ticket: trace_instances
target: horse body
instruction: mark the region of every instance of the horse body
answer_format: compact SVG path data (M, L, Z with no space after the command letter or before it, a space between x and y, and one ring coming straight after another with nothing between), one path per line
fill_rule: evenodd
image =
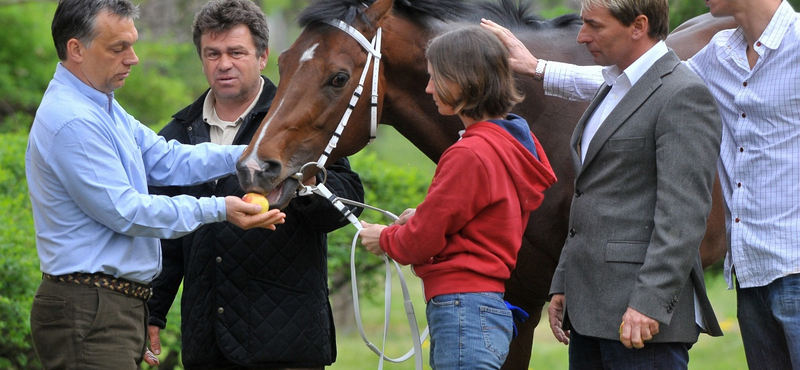
M424 54L429 39L461 22L475 24L483 16L511 28L534 54L543 59L586 65L593 64L591 54L575 40L581 24L575 14L547 20L528 17L526 6L518 7L509 0L502 0L500 5L475 5L457 0L378 0L367 7L355 0L323 0L308 8L299 18L305 28L294 44L279 57L280 83L271 108L257 134L237 165L241 185L246 191L268 193L270 204L279 208L288 203L301 179L291 178L305 163L317 161L345 111L367 61L367 53L350 35L329 25L325 21L339 19L351 25L368 39L375 37L378 27L382 27L381 68L377 103L380 123L392 126L435 162L456 139L463 125L457 117L440 117L431 97L424 92L428 80L427 65ZM530 313L531 319L519 326L519 335L514 341L504 369L527 369L532 348L533 334L545 302L549 299L549 287L567 232L574 176L569 149L570 135L588 103L568 101L545 96L540 83L526 77L519 77L518 86L525 94L525 101L515 107L514 112L525 118L546 152L559 181L545 193L544 203L531 215L519 254L517 266L506 285L506 299ZM372 79L371 74L366 78L364 96L359 100L330 160L356 153L369 143L369 87ZM709 219L708 243L716 243L711 260L718 260L725 253L724 214L721 204L721 193L715 193L715 211L718 217ZM305 180L313 175L313 170L303 174Z

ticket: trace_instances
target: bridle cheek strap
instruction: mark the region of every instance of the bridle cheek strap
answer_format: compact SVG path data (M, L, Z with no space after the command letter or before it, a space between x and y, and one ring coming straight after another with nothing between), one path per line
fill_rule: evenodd
M340 121L329 142L320 158L317 162L319 169L324 167L333 150L337 147L339 139L348 123L350 117L363 92L364 84L371 62L373 65L371 104L370 135L369 144L376 139L377 131L378 85L381 54L380 52L381 46L382 29L378 28L375 36L370 43L360 32L351 26L340 20L328 20L326 23L343 31L355 39L367 52L367 59L358 84L349 102L348 107Z

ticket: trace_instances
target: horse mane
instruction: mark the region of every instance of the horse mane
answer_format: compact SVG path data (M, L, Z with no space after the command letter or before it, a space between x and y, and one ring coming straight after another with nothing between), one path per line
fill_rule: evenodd
M481 17L490 19L510 29L527 28L531 29L560 28L575 24L580 24L580 17L575 14L566 14L550 20L532 14L533 0L466 1L462 0L393 0L393 10L407 18L419 22L423 22L428 19L434 19L442 21L464 21L478 23ZM298 19L299 27L306 27L313 22L323 22L333 19L338 19L350 24L358 18L364 22L370 21L364 16L367 7L373 4L377 0L317 0L299 14Z
M298 15L298 23L302 29L315 22L325 22L329 20L337 19L351 25L356 19L356 17L360 17L362 21L368 21L364 16L364 10L376 0L318 0L311 4Z
M422 21L426 18L431 19L437 19L443 21L457 21L462 20L469 15L475 14L478 8L474 2L461 0L394 0L394 9L399 13L404 15L409 19Z
M511 0L501 0L496 2L485 2L477 4L480 10L479 14L484 18L490 19L506 27L520 28L530 24L537 24L545 19L537 15L533 15L531 9L533 5L532 1L518 2Z
M533 1L529 0L499 0L495 2L485 2L477 3L479 10L474 16L480 15L481 17L490 19L507 28L512 29L543 29L562 28L577 24L583 24L580 16L576 14L565 14L552 19L547 19L533 13L532 9L534 5ZM480 19L472 19L477 22Z

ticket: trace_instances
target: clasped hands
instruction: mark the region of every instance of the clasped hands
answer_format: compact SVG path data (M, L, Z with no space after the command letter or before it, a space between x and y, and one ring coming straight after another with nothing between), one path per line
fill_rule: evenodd
M361 221L362 230L359 234L359 238L361 239L361 243L365 246L367 250L377 256L381 256L385 253L380 246L380 233L388 226L379 224L374 224L363 221ZM405 210L399 217L399 218L392 223L395 225L404 225L414 214L416 210L411 208Z
M620 342L627 348L635 348L640 349L644 347L644 342L651 340L659 331L659 322L629 307L622 317L619 333ZM552 296L550 304L548 308L548 313L551 330L558 341L568 345L569 337L570 333L562 328L563 322L564 294L556 294Z

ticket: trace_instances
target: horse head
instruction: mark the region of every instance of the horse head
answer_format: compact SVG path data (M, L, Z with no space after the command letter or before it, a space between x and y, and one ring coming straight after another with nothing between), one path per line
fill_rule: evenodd
M310 8L300 16L300 24L306 27L291 47L281 53L278 60L280 83L270 109L254 137L237 164L237 172L241 187L246 191L267 194L270 204L278 208L284 207L290 201L301 182L313 177L319 170L316 166L303 166L312 163L320 165L357 152L370 142L369 115L374 114L374 122L379 120L383 102L383 89L379 70L370 66L380 61L380 51L369 40L376 40L380 21L391 7L392 0L380 0L369 6L355 0L349 7ZM363 93L356 92L361 82L364 87ZM336 129L340 121L349 126ZM372 86L376 79L377 90L373 93ZM350 119L341 120L347 114Z

